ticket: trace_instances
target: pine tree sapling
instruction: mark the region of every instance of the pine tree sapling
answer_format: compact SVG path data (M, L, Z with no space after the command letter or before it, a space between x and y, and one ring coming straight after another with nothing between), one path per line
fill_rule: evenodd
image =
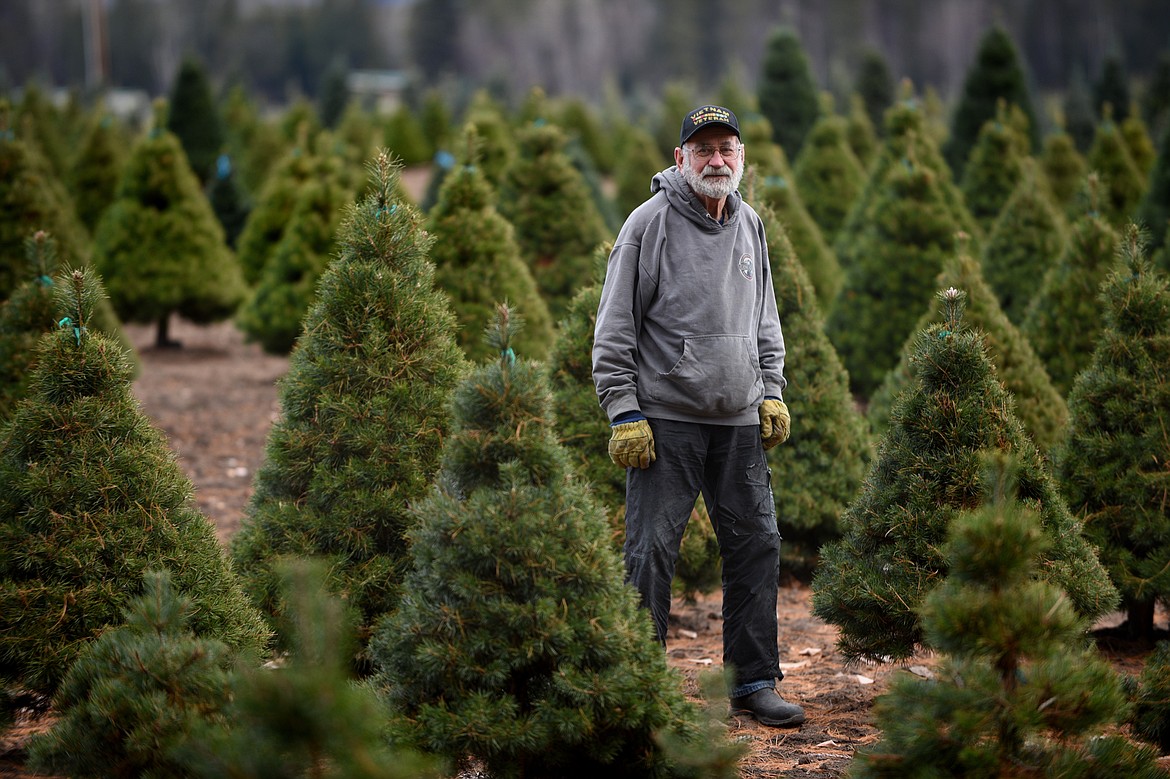
M435 492L416 505L411 548L412 566L399 610L380 625L372 650L382 670L376 680L395 710L395 730L421 749L462 762L473 757L494 777L595 777L735 776L736 749L704 736L695 708L687 702L632 588L624 583L621 559L611 542L608 524L555 437L550 392L544 366L516 355L511 347L518 324L504 305L489 332L497 357L472 372L453 394L454 431L444 447L443 466ZM700 770L659 746L658 733L673 733L704 759Z
M79 777L189 776L179 752L191 735L207 723L219 719L229 699L230 650L220 641L197 638L189 626L193 603L176 590L168 571L148 571L144 576L143 593L126 604L123 625L107 631L85 648L68 672L54 698L54 707L61 716L50 731L33 739L29 761L40 771Z
M283 610L275 564L285 556L323 556L329 560L330 587L358 613L359 663L374 619L396 607L399 583L408 565L405 532L411 523L408 506L427 492L437 471L442 439L449 425L445 406L450 393L466 364L454 338L454 320L445 296L434 288L434 271L420 212L397 198L400 168L383 152L371 164L371 187L362 200L349 208L338 232L339 255L324 272L280 388L282 415L270 431L265 456L241 528L231 541L232 554L254 600L277 625Z
M1170 504L1165 500L1170 483L1170 436L1170 374L1170 283L1165 275L1149 266L1139 228L1130 224L1121 242L1119 258L1102 287L1098 303L1103 309L1103 327L1088 365L1076 378L1069 395L1069 436L1057 453L1055 470L1071 510L1083 518L1088 538L1098 546L1100 558L1120 592L1129 617L1127 628L1133 635L1147 639L1152 636L1155 601L1170 603Z
M1163 777L1155 764L1153 750L1133 745L1120 736L1100 734L1124 720L1125 704L1121 681L1110 665L1085 640L1087 624L1060 589L1039 576L1049 541L1036 511L1010 494L1011 465L1001 461L991 479L989 501L980 507L965 510L956 515L941 553L948 565L948 577L923 600L921 617L927 642L943 654L933 680L903 674L876 703L875 712L882 739L857 755L850 777L961 776L996 777Z
M82 649L108 626L119 623L122 610L141 587L145 570L168 568L176 587L194 602L190 626L199 637L221 640L233 649L260 649L269 636L257 611L250 605L217 540L212 523L195 508L191 485L161 432L152 427L131 393L131 363L115 343L87 325L102 289L92 269L62 274L55 283L60 327L42 336L28 394L18 403L9 423L0 430L0 636L0 677L12 679L29 689L52 693Z
M982 334L962 322L963 291L951 288L942 293L943 319L920 333L913 351L913 379L893 405L889 428L879 444L876 459L859 493L841 517L842 540L825 545L812 584L814 613L840 628L838 645L847 658L902 659L927 644L917 611L925 596L947 578L947 563L940 550L952 520L961 511L977 508L984 498L980 483L980 457L983 450L1003 451L1019 460L1019 498L1039 515L1050 546L1037 569L1038 577L1065 590L1075 610L1087 620L1108 613L1117 603L1117 592L1060 494L1043 458L1021 424L987 354Z

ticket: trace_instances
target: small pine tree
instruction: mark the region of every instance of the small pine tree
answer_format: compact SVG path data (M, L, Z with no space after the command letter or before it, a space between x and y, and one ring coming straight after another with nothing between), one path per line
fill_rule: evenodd
M180 143L192 170L198 179L201 187L205 186L214 174L216 158L222 153L225 140L222 122L217 110L206 70L202 62L188 55L182 61L173 83L169 101L170 109L166 117L165 129L174 134Z
M991 495L983 507L960 512L949 531L942 554L948 566L947 579L926 596L921 608L925 639L944 654L932 680L903 674L876 703L875 712L882 739L858 754L849 775L858 779L899 776L1074 777L1155 779L1166 775L1156 767L1154 752L1104 732L1124 719L1125 701L1120 680L1107 661L1085 642L1086 623L1057 585L1039 579L1049 543L1036 510L1010 495L1009 474L992 475Z
M1044 363L1054 384L1062 396L1067 396L1076 375L1088 364L1102 328L1102 316L1096 301L1098 292L1116 255L1118 235L1102 217L1090 211L1072 223L1063 252L1045 273L1025 312L1020 328ZM1089 175L1089 188L1095 189L1095 176Z
M429 212L427 228L435 242L431 257L436 266L436 284L450 296L458 324L458 343L473 363L488 357L488 347L482 339L481 327L500 300L509 301L529 324L518 338L517 348L537 359L545 359L555 337L551 316L530 269L522 257L513 227L496 209L496 195L478 165L478 138L473 125L466 125L464 133L462 160L443 180L437 205Z
M102 288L92 269L60 275L55 283L60 327L42 337L29 391L0 435L0 631L7 639L0 647L0 678L12 679L32 690L52 693L82 649L110 625L119 623L122 609L140 589L145 570L167 567L179 589L195 602L191 625L197 636L220 639L234 649L259 649L268 637L260 617L249 604L217 540L212 523L195 508L190 484L161 433L150 425L131 394L131 366L122 348L87 325Z
M874 128L882 127L885 111L893 104L896 95L894 81L885 57L879 50L870 47L863 52L857 71L853 92L859 96L865 112Z
M914 379L894 404L888 430L878 446L876 459L859 493L842 517L842 540L825 545L812 585L814 614L839 628L838 646L846 658L881 660L906 658L929 641L922 631L919 609L926 595L947 579L947 563L940 548L956 514L981 506L980 457L984 450L1003 452L1018 459L1020 499L1038 513L1051 546L1037 568L1038 576L1065 591L1080 616L1092 620L1112 610L1118 594L1060 494L1048 466L1012 410L1011 397L998 380L980 334L962 324L962 292L952 288L940 294L944 308L942 321L920 332L913 351Z
M53 292L53 276L57 270L56 244L52 237L41 230L26 240L26 254L29 261L28 280L16 288L10 297L0 304L0 424L9 418L17 401L26 395L37 357L36 345L42 335L54 327L56 307Z
M1077 375L1069 395L1069 436L1056 455L1054 468L1071 509L1084 518L1088 536L1098 547L1101 559L1121 593L1131 634L1148 640L1152 636L1156 601L1170 603L1170 508L1164 499L1168 480L1165 463L1170 462L1170 378L1164 369L1170 364L1170 285L1164 275L1152 269L1144 252L1144 240L1136 226L1129 225L1120 244L1120 258L1104 282L1099 296L1103 325L1088 365Z
M793 159L800 153L805 137L817 119L821 109L819 103L819 89L815 81L806 55L798 35L792 28L781 26L772 31L765 44L764 57L757 92L760 113L771 122L774 141Z
M1069 133L1062 129L1049 134L1045 137L1040 157L1040 165L1043 170L1056 205L1066 213L1071 212L1078 191L1087 173L1087 164Z
M255 603L279 628L285 610L275 565L286 556L321 556L329 560L329 586L357 612L359 637L358 666L363 666L370 627L376 618L394 609L407 563L405 532L410 525L409 504L424 494L437 471L440 446L449 424L443 406L466 365L454 338L454 320L445 296L436 289L420 212L396 197L400 168L383 152L371 163L371 187L362 200L348 210L338 235L339 255L322 276L316 298L305 317L302 336L291 355L289 370L280 385L281 418L270 431L263 463L241 527L231 541L232 554Z
M95 236L94 264L106 279L113 307L124 320L156 324L156 346L174 346L168 331L171 314L178 314L200 324L229 318L243 299L246 290L237 260L227 245L223 231L187 160L177 137L165 128L165 104L159 102L152 132L136 144L124 166L115 201L102 216Z
M1115 53L1105 56L1097 79L1092 86L1092 108L1099 117L1108 106L1112 106L1114 119L1120 123L1128 117L1131 104L1131 96L1126 72L1119 55Z
M620 559L610 542L608 528L586 485L578 479L553 433L551 395L542 365L516 356L510 344L518 324L503 306L489 335L498 358L478 368L461 384L453 399L455 434L446 442L437 490L417 506L411 553L413 561L400 609L380 626L373 651L382 669L377 680L397 712L396 727L410 742L459 762L477 758L493 777L555 776L570 777L733 776L737 749L703 737L695 708L686 701L632 589L624 583ZM660 731L682 736L705 762L699 767L685 766L656 739Z
M1103 218L1116 229L1120 229L1132 218L1146 191L1147 181L1134 162L1118 126L1111 118L1107 109L1102 121L1098 124L1093 144L1086 157L1088 167L1098 175L1101 185L1099 205Z
M864 187L866 172L849 145L846 120L832 111L827 100L820 117L811 129L793 168L794 182L810 216L818 226L827 244L831 245L843 225L852 204Z
M1154 650L1146 659L1145 665L1137 679L1132 681L1132 709L1129 720L1135 736L1157 746L1163 754L1170 753L1170 641L1159 641Z
M230 650L221 641L197 637L189 627L194 604L174 587L169 571L148 571L143 576L142 594L130 600L124 611L124 624L106 632L86 647L70 668L52 702L60 717L48 732L32 739L29 762L37 771L80 777L190 776L180 754L192 734L209 721L219 720L229 699Z
M1022 121L1026 126L1026 119L1016 106L1009 107L1001 101L994 116L981 128L964 167L960 187L966 205L984 233L989 231L1021 178L1023 162L1029 155L1027 129L1019 126Z
M88 231L94 230L102 214L115 198L116 189L129 140L128 134L108 112L98 110L88 123L79 148L68 169L66 179L79 219Z

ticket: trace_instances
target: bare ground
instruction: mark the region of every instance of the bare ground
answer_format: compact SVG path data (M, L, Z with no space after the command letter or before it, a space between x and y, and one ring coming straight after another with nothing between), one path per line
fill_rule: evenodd
M144 411L165 434L194 486L198 506L215 523L220 539L226 541L239 526L251 492L253 478L262 460L268 431L279 411L277 381L287 369L287 359L264 354L255 344L247 344L230 323L201 327L176 319L170 334L182 342L182 349L153 349L154 332L151 327L127 326L129 336L142 357L143 370L133 389ZM779 687L783 696L805 707L808 723L797 729L771 729L745 719L728 720L729 734L750 748L740 767L745 778L785 776L800 779L830 779L843 776L854 752L880 736L871 721L871 705L897 674L927 673L934 659L923 656L899 665L847 666L835 648L836 629L811 615L809 588L794 581L782 588L778 605L782 664L786 677ZM670 663L682 672L688 694L698 696L701 676L721 666L720 595L703 595L695 603L676 602L667 650ZM0 739L0 776L33 777L22 767L22 745L30 733L45 729L52 721L52 710L29 708ZM1145 658L1146 648L1117 643L1102 647L1118 669L1136 674ZM1166 612L1158 611L1159 625L1166 625Z

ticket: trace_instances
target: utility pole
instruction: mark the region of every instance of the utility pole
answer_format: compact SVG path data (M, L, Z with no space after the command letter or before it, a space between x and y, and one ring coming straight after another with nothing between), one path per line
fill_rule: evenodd
M107 42L105 0L84 0L86 7L83 14L86 87L92 90L99 89L108 83L109 69L108 46Z

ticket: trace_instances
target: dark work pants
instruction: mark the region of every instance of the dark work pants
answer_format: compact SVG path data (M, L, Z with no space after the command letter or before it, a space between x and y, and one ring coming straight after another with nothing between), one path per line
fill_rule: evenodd
M624 550L627 578L640 592L643 604L650 612L660 641L665 644L671 600L671 584L684 530L698 494L702 492L720 548L722 561L724 665L734 670L733 698L773 685L781 677L777 640L777 602L780 542L769 473L758 426L735 427L648 419L655 440L656 460L647 469L627 468L626 536Z

